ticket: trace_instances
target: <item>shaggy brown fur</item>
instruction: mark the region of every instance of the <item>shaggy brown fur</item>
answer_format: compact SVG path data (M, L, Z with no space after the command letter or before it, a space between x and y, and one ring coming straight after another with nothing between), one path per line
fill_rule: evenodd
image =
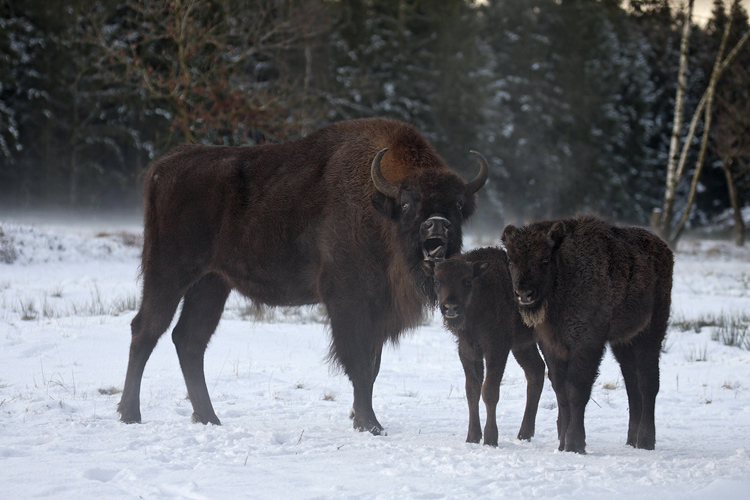
M499 398L499 389L508 357L511 351L526 375L527 385L526 407L517 439L528 440L534 435L537 410L544 383L545 366L534 339L532 330L524 324L516 307L511 281L507 268L505 251L495 248L482 248L436 263L434 267L434 281L440 309L446 326L457 338L459 357L465 373L465 387L469 410L469 426L466 442L478 443L482 435L479 412L480 391L486 407L486 423L484 431L484 444L498 446L498 433L496 411ZM486 379L484 373L484 363L486 363Z
M354 387L353 425L378 435L383 430L372 409L372 388L379 369L383 344L418 324L425 307L433 303L432 284L420 269L423 259L447 257L461 250L461 225L475 210L475 193L487 179L487 166L480 154L480 176L467 184L451 171L424 138L413 127L393 120L365 119L334 124L292 143L246 147L182 145L154 163L146 174L144 185L145 211L144 246L142 258L143 292L142 306L132 322L132 340L125 385L118 409L123 422L141 421L139 394L143 370L155 344L172 320L180 300L184 298L181 315L172 335L194 412L193 421L219 424L205 385L203 353L219 321L230 290L235 289L256 302L271 305L303 305L323 302L330 317L331 339L330 357L347 373Z
M550 378L556 393L559 408L558 423L560 450L585 452L584 413L607 341L621 367L628 395L630 416L627 443L637 448L654 449L655 443L654 407L659 387L659 356L670 313L673 261L672 252L662 240L645 229L634 227L617 227L595 217L583 216L574 219L533 223L519 229L511 225L505 228L502 238L507 250L513 286L521 313L533 325L549 368Z

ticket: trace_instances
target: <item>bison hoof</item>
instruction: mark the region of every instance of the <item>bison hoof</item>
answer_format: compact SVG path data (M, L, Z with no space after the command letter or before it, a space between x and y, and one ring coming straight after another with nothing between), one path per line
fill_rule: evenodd
M355 422L354 427L355 429L361 432L369 432L375 436L387 436L387 431L379 424L375 424L357 425Z
M361 432L369 432L376 436L382 435L384 436L388 434L374 417L368 419L364 418L360 418L353 408L350 412L349 416L353 421L353 428Z
M132 417L127 417L123 415L120 415L120 421L126 424L140 424L141 422L141 418L140 416Z
M219 426L222 424L216 415L211 416L207 417L200 417L197 413L193 413L191 419L192 423L201 423L205 425L209 423Z
M119 418L121 422L128 424L141 423L141 415L139 409L132 410L127 408L128 407L121 402L118 406L118 412L120 416Z

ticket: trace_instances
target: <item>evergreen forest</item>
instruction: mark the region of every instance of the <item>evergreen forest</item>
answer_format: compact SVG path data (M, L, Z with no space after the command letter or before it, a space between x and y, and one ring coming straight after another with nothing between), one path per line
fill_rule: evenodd
M663 207L684 29L689 24L684 93L684 119L677 131L681 144L687 140L684 174L676 182L674 225L687 207L696 166L703 165L695 184L695 202L687 218L688 228L740 224L735 216L750 204L750 53L748 13L737 0L715 0L710 19L688 17L685 2L660 0L156 0L0 0L0 207L18 210L43 207L102 210L140 206L142 175L151 160L180 143L247 145L293 140L333 121L374 116L400 119L418 126L457 173L471 179L477 165L468 150L481 151L491 164L490 180L480 196L477 226L500 232L502 224L592 212L618 221L649 226L654 210ZM716 64L737 48L715 84L715 93L705 102ZM699 117L690 134L692 117Z

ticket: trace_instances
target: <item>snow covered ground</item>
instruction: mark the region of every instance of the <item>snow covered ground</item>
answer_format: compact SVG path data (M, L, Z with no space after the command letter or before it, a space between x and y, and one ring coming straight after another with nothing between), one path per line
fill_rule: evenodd
M712 340L715 327L687 331L671 326L661 364L661 391L657 400L657 450L648 452L626 446L627 400L618 366L608 352L586 411L587 455L557 452L555 397L547 382L538 414L536 435L531 442L515 441L524 408L525 381L516 361L509 361L498 410L499 446L494 448L464 443L468 422L463 375L452 338L435 316L395 348L386 349L375 389L374 409L389 435L381 437L355 432L347 416L353 399L349 380L325 364L328 332L317 308L268 312L258 320L240 297L233 295L206 357L207 382L222 427L190 424L191 409L169 334L163 337L146 368L141 394L143 425L124 425L117 420L116 408L125 373L130 336L129 327L139 297L137 220L133 225L23 224L0 219L0 481L2 498L107 499L219 499L252 498L316 499L565 498L588 499L750 499L750 352ZM722 316L739 318L750 311L750 251L733 249L729 244L703 242L684 244L677 256L673 298L673 322L683 324Z

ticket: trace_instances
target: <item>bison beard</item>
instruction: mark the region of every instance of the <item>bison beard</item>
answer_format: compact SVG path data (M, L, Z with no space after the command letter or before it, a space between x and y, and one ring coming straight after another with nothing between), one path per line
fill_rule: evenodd
M383 430L372 408L373 385L379 371L383 343L418 325L425 308L435 302L431 279L422 272L422 261L448 258L462 249L461 225L475 211L475 193L486 183L488 163L476 152L481 172L467 184L448 168L432 147L413 127L397 121L366 119L336 123L293 143L245 147L183 145L156 161L146 174L144 184L144 245L142 259L143 290L141 306L131 325L132 340L124 388L118 408L122 422L141 422L139 393L144 368L155 345L169 325L181 300L184 306L172 335L194 413L194 422L221 424L212 406L206 386L203 362L204 351L218 324L229 292L234 288L258 304L293 306L324 303L330 319L331 338L330 359L341 366L352 382L355 397L351 414L355 429L380 434Z

